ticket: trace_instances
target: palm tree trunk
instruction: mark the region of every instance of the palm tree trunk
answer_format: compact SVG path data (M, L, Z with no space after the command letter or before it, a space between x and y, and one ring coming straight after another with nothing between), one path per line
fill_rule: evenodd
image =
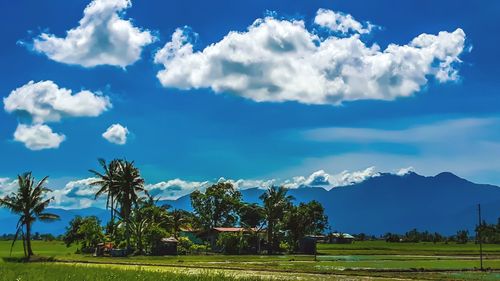
M22 235L23 249L24 255L25 257L29 256L27 254L26 239L24 233Z
M115 211L114 200L113 196L110 196L111 206L110 218L111 224L111 231L110 235L113 239L114 237L115 228L114 221Z
M268 225L267 233L268 243L268 254L273 254L274 242L273 235L273 227L272 223L269 222Z
M34 254L32 250L31 243L31 224L29 221L26 225L26 243L27 247L28 257L29 258Z

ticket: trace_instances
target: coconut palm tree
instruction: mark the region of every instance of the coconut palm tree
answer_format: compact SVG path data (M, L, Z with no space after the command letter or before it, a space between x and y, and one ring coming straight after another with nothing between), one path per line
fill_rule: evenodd
M18 176L18 184L19 188L17 192L0 199L0 206L4 206L20 216L17 224L17 228L13 242L11 246L11 251L12 253L12 248L21 233L23 241L23 246L25 255L28 259L34 254L32 249L31 240L31 235L32 225L36 220L45 221L51 221L56 220L60 217L58 215L45 212L45 210L53 199L54 198L46 198L44 195L52 190L44 187L48 177L45 177L37 183L35 183L35 179L30 172L28 172Z
M171 227L174 237L177 238L183 227L187 226L189 222L188 215L190 214L186 211L177 209L175 209L170 213L171 219Z
M116 208L116 195L117 191L116 184L116 180L118 164L119 160L112 160L108 165L105 160L100 158L98 161L104 172L101 173L93 169L89 170L97 179L90 184L101 188L95 193L95 199L104 194L106 194L107 198L106 203L106 209L110 208L110 225L113 226L114 224ZM113 234L113 227L111 230L111 234Z
M139 192L144 192L148 196L149 196L147 192L144 188L144 179L141 177L139 169L134 166L134 161L130 162L125 160L121 160L117 162L117 167L115 180L113 184L115 192L115 198L119 206L119 214L125 224L125 235L128 249L130 249L130 238L131 234L130 223L130 217L133 206L138 207Z
M274 186L270 186L260 197L263 202L264 211L264 215L267 227L268 254L272 254L277 245L275 245L275 240L277 229L278 222L283 219L285 213L292 205L291 201L294 199L293 196L287 194L287 189L282 186L278 187Z

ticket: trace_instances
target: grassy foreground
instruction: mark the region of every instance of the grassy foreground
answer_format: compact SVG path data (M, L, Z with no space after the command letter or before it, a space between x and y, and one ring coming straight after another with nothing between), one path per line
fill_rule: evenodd
M34 241L34 250L37 255L53 258L60 263L46 263L24 264L6 263L0 264L0 280L168 280L232 280L236 278L240 280L323 280L327 278L331 280L374 280L391 280L395 278L425 280L500 280L500 245L485 245L485 255L484 266L491 271L483 273L475 271L479 266L478 247L472 243L463 245L457 244L411 243L387 243L383 241L357 242L351 245L320 244L317 259L312 256L300 255L279 255L273 256L241 255L237 256L221 255L176 256L160 257L137 257L119 258L103 257L99 258L74 254L76 247L67 248L60 242L50 242ZM10 242L0 240L0 257L9 257ZM22 246L19 242L15 247L12 256L19 257L23 255ZM77 279L84 275L85 279Z
M96 281L100 280L119 281L127 280L150 281L164 280L181 281L193 280L196 281L226 281L235 280L235 277L226 275L221 273L215 273L207 272L203 274L184 274L175 272L155 271L139 269L127 269L90 267L75 265L66 265L46 263L33 263L27 264L17 263L5 263L0 265L0 281L19 281L23 280L36 281L54 280L55 281ZM249 281L260 280L260 278L243 277L237 280Z

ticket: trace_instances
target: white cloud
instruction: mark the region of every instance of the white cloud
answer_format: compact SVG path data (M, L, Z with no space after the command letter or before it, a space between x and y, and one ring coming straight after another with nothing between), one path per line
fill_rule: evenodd
M403 176L408 174L414 172L414 169L411 165L410 167L404 168L399 169L397 173L396 174L400 176Z
M46 125L41 124L29 125L22 124L18 124L18 125L14 134L14 140L21 142L29 149L34 150L40 150L45 149L58 148L61 142L65 141L65 136L61 134L54 133L50 127Z
M354 19L350 14L345 14L340 12L336 12L328 9L319 9L316 14L314 21L314 23L320 26L327 28L332 31L341 33L346 34L351 32L355 32L361 34L370 33L374 26L368 22L365 24L363 24Z
M328 190L335 187L352 185L358 183L365 181L367 179L378 176L381 174L375 170L375 167L370 167L363 170L350 172L345 170L340 173L336 174L329 174L323 170L319 170L313 173L307 177L301 176L294 177L290 180L286 180L283 185L288 188L299 188L305 186L311 186L322 187Z
M152 196L157 197L163 200L174 200L180 197L188 194L196 190L204 191L210 184L208 181L201 182L193 181L186 181L179 179L174 179L172 180L164 181L154 184L149 184L145 186L146 189Z
M126 10L132 6L131 0L94 0L85 8L83 17L79 22L79 26L67 31L66 37L62 38L56 36L52 34L43 33L38 37L34 39L34 49L39 52L43 53L52 60L63 63L80 65L86 67L93 67L99 65L109 65L123 67L123 68L136 62L140 58L143 47L153 42L156 38L148 31L134 26L131 20L122 18Z
M9 178L0 178L0 198L2 198L11 194L17 191L18 189L18 185L17 180L12 180Z
M222 177L217 181L220 182L228 182L232 184L236 189L242 190L252 188L266 188L275 184L277 180L273 179L268 180L250 179L240 179L236 180L230 179L226 179Z
M323 39L306 29L304 22L299 20L282 20L271 17L262 19L258 19L244 32L231 31L220 41L210 45L200 51L194 51L188 33L185 29L177 29L172 36L172 40L156 53L155 62L166 67L156 75L163 86L185 89L211 88L215 93L227 92L259 102L275 102L294 101L307 104L339 104L343 102L366 99L387 100L410 96L417 92L428 83L428 78L433 77L441 82L458 80L458 71L455 66L460 63L459 56L464 49L465 33L459 28L452 32L441 31L436 35L422 34L405 45L390 44L384 51L376 44L368 46L357 33L342 37L331 35Z
M116 144L122 145L126 144L127 140L127 137L129 133L129 130L125 127L119 124L113 124L102 134L103 138L104 138L110 142Z
M38 124L47 122L60 121L61 118L66 116L77 117L94 117L99 115L110 108L111 104L108 97L97 94L84 90L74 94L69 89L61 88L51 80L37 82L31 81L24 85L12 91L8 96L3 99L5 110L10 113L28 114L34 123Z
M78 180L70 181L61 189L55 189L47 195L54 198L54 200L51 206L56 208L75 209L85 208L92 207L105 207L105 197L101 197L94 201L96 192L98 191L100 187L91 185L91 183L98 179L92 177L90 178L82 179Z

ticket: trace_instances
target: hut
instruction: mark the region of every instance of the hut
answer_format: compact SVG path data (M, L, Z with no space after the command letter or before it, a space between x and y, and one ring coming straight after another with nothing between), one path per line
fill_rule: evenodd
M298 252L304 254L315 255L317 252L317 237L307 236L299 240L299 247Z
M240 233L248 235L249 234L255 233L259 233L263 230L258 231L260 230L256 228L230 227L216 227L211 229L201 236L205 239L204 240L208 241L213 251L218 252L222 250L217 245L217 241L221 233ZM258 244L255 250L256 251L261 247L258 247Z
M178 241L176 238L172 237L167 237L169 238L162 238L159 244L156 249L152 249L152 254L161 256L166 255L177 255L177 249Z
M347 233L331 233L328 235L329 241L327 242L334 244L352 244L355 238L355 237Z

